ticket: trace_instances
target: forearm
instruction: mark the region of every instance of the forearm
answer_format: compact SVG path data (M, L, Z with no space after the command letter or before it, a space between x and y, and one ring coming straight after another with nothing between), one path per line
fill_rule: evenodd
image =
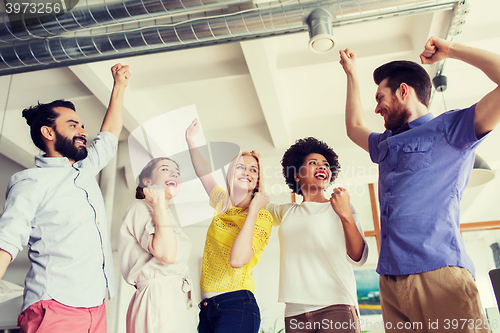
M346 104L345 117L346 129L348 137L356 144L367 151L368 151L368 141L369 131L365 124L365 119L362 106L359 84L359 80L355 71L347 73L347 83Z
M10 263L12 259L11 255L7 252L1 249L0 250L0 280L2 279L6 271L8 266Z
M345 218L341 218L342 224L343 225L346 244L347 253L352 260L357 261L361 260L363 253L364 245L364 241L357 227L353 216Z
M463 44L457 43L451 43L448 54L449 57L455 59L463 61L483 71L492 81L498 85L500 84L500 55L492 52L467 46Z
M231 267L235 268L239 268L244 266L250 262L254 254L252 247L253 241L253 235L258 214L258 211L253 210L249 210L246 218L232 246L230 254L230 263Z
M126 87L122 85L117 85L115 84L112 91L109 104L103 123L101 127L101 131L108 131L112 133L118 139L122 129L123 125L123 105L125 89Z
M155 232L152 236L152 240L150 248L151 254L164 262L168 264L173 264L176 260L177 242L171 221L164 203L160 201L160 203L153 205L154 212L153 221L155 228Z
M497 86L494 90L489 93L478 102L475 109L475 113L474 124L476 137L481 138L487 133L495 128L500 122L500 60L500 55L489 51L478 49L457 43L450 43L448 48L447 57L463 61L483 71Z
M203 156L194 142L193 138L188 138L186 139L188 146L193 166L198 177L202 177L207 175L211 173L211 168L209 164L205 158Z
M348 133L349 135L349 130L359 126L365 126L365 120L362 107L361 101L361 97L359 85L359 80L355 71L347 74L347 83L346 106L346 115L345 120Z

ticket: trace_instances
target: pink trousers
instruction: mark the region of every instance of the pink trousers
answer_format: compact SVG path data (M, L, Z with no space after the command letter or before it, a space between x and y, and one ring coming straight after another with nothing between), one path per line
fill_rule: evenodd
M104 303L100 306L88 308L77 308L64 305L54 300L42 300L30 306L18 316L18 325L21 333L67 332L78 333L106 333L107 329L106 318L106 311Z

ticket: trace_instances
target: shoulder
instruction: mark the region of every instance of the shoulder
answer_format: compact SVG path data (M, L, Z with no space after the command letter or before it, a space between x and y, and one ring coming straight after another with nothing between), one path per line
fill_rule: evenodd
M111 132L105 131L101 131L103 132L99 132L92 142L95 142L101 140L107 142L108 142L111 144L118 144L118 140Z
M133 212L146 214L150 214L152 211L152 207L148 202L143 199L138 199L134 198L132 202L130 204L127 211L129 212Z
M152 218L153 214L153 210L151 205L144 200L140 199L135 199L135 197L128 207L126 212L123 218L123 224L134 225L138 223L138 221L144 221L145 223Z
M475 115L475 112L476 104L473 105L467 108L450 110L443 113L436 117L432 120L430 121L438 121L446 123L454 122L465 117L466 118L472 117L472 121Z
M373 143L377 144L385 140L391 135L391 131L389 130L387 130L381 133L379 132L374 132L370 133L369 138L369 143Z
M258 218L259 219L268 222L272 223L272 217L270 213L267 209L262 209L259 211Z
M223 203L226 196L226 192L223 188L219 186L215 186L210 193L209 198L209 202L210 206L216 209L216 213L217 215L221 208L222 210L222 203Z
M8 186L8 191L14 187L30 187L31 191L33 191L33 186L36 186L40 182L42 175L43 177L44 172L43 168L31 167L33 168L26 169L16 173L11 176Z
M134 198L128 207L126 212L123 218L122 223L121 230L128 230L129 233L134 234L139 234L140 230L144 229L151 220L153 215L153 211L151 206L145 200L139 199Z
M210 198L215 198L219 197L223 195L225 196L226 195L226 191L221 187L219 186L215 186L212 190L210 194Z

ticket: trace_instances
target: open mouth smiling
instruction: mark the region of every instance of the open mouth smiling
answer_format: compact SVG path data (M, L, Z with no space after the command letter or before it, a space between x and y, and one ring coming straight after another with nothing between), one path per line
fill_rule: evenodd
M314 176L315 178L323 181L326 181L328 176L326 172L324 171L319 171L314 174Z
M79 137L78 138L74 138L74 143L78 145L79 146L85 146L86 144L86 139Z
M177 187L177 182L173 180L172 180L165 182L166 186Z
M252 181L248 178L244 177L240 177L239 179L238 177L238 180L244 182L248 182L248 183Z

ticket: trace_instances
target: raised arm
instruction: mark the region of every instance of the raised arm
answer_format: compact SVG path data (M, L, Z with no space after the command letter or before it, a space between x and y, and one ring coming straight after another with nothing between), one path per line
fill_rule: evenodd
M363 253L364 245L364 241L356 225L350 205L350 196L346 189L340 187L333 190L330 201L332 207L340 218L343 226L346 244L347 253L351 259L357 262L361 260Z
M340 50L340 62L346 74L347 81L346 109L345 114L346 128L348 137L356 144L368 152L369 150L369 142L368 138L372 131L365 125L365 120L362 107L356 63L356 54L347 48L346 50Z
M214 177L211 173L212 172L211 168L209 164L205 159L200 152L193 139L195 135L199 133L200 127L198 119L194 119L186 131L186 140L188 145L193 166L197 175L202 183L208 195L212 192L213 188L217 186L217 183Z
M254 252L252 248L253 240L253 235L258 215L260 210L266 207L269 202L269 197L267 193L263 192L257 192L249 205L247 216L243 224L243 225L235 239L230 252L230 265L234 268L240 268L249 263L254 255Z
M176 262L177 241L173 227L168 215L167 208L169 202L165 197L165 189L152 189L144 188L145 200L152 204L154 212L153 218L153 222L155 229L155 233L150 235L148 244L149 252L155 257L167 264L172 264Z
M125 89L128 85L129 79L131 75L129 71L129 66L127 65L116 64L111 69L112 74L114 79L114 83L108 108L101 127L101 131L106 131L110 132L118 139L123 126L123 107L124 93Z
M0 280L1 280L5 273L7 268L11 261L11 255L7 252L1 249L0 250Z
M476 136L480 138L493 129L500 123L500 86L500 55L495 53L452 42L439 38L431 37L427 42L420 57L422 64L433 64L447 58L451 58L463 61L483 71L497 86L494 90L489 93L477 103L475 111L475 120L474 120Z

